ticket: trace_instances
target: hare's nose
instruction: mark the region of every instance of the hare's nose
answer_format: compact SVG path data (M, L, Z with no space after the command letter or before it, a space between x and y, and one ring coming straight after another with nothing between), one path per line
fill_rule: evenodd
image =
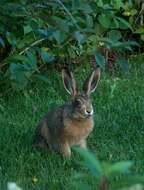
M86 110L86 114L88 115L92 115L93 113L93 109L91 110Z

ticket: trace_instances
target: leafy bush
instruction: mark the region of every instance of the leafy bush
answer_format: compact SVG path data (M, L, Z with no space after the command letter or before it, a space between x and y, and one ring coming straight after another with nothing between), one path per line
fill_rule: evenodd
M124 68L126 68L127 61L123 57L125 51L132 51L134 46L138 45L133 39L133 34L138 33L143 40L143 26L142 17L143 3L132 3L132 1L126 2L119 0L105 0L93 1L79 0L63 1L59 0L39 1L41 0L30 1L26 0L22 1L16 0L12 2L8 0L4 0L0 6L1 10L0 15L0 57L1 61L0 66L0 84L6 84L8 89L10 86L15 87L18 89L22 89L35 77L47 82L47 78L41 75L40 68L55 61L56 62L64 63L65 61L69 63L74 62L81 57L84 59L94 55L96 63L102 67L104 67L109 57L109 51L116 56L115 61ZM137 42L139 42L139 35L138 36Z
M94 177L95 179L95 189L102 190L115 189L113 190L120 189L118 190L126 189L124 190L133 189L137 189L136 187L141 190L143 189L144 180L144 176L137 175L132 173L130 170L134 163L135 162L129 161L121 161L114 163L103 162L98 160L92 153L87 150L76 148L75 150L81 155L83 159L80 163L80 165L81 165L88 169L89 173L87 172L84 173L80 172L76 172L72 178L74 178L75 184L76 189L83 189L88 190L86 189L91 189L91 185L88 184L88 176ZM110 182L114 181L113 182L113 183Z

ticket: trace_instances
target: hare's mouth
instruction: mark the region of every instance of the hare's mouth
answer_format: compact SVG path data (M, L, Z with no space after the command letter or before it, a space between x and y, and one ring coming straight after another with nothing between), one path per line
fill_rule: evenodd
M90 110L85 110L85 115L90 116L94 115L93 114L93 108L92 110L88 111Z
M88 118L92 116L93 114L93 109L89 111L87 110L86 110L81 114L83 118Z

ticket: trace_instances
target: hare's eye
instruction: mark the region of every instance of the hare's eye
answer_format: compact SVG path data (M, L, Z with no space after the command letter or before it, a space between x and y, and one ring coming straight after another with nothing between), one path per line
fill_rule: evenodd
M81 106L82 104L83 103L79 100L75 100L75 105L77 106Z

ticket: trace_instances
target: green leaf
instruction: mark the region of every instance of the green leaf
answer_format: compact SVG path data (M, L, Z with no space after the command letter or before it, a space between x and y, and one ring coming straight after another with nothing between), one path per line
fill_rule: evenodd
M16 46L17 42L17 41L13 33L7 32L6 33L6 37L9 43L14 47Z
M125 42L116 42L111 44L111 48L122 48L132 50L131 47L132 46L139 46L139 44L137 42L133 41L129 41Z
M116 30L111 30L108 34L109 38L114 42L120 40L122 37L121 32Z
M53 36L55 39L59 44L63 43L66 38L66 37L65 33L62 32L58 30L54 32L53 31Z
M30 25L27 25L23 26L24 31L24 35L31 32L33 30L31 26Z
M59 27L61 31L69 32L69 27L67 21L59 17L55 16L52 17L52 18L56 23L58 27Z
M119 173L127 173L131 167L132 167L133 163L132 161L121 161L110 165L107 169L106 173L109 175L112 174L117 173L121 174Z
M36 70L37 68L37 62L36 55L34 51L32 52L33 51L28 51L27 54L26 54L29 61L28 64L29 62L28 66L33 70Z
M121 23L121 27L125 29L126 28L127 29L128 28L132 30L133 32L133 29L130 23L128 22L124 19L120 17L115 17L119 22L120 25Z
M79 1L79 5L78 9L81 10L85 13L93 13L93 11L90 5L87 1Z
M84 162L81 161L82 164L88 168L91 172L93 174L96 176L101 176L103 173L100 163L97 159L92 153L85 149L77 148L73 148L83 157L84 161Z
M97 4L99 7L103 7L104 5L103 1L101 0L97 0Z
M24 55L16 55L12 57L12 59L14 62L18 62L29 63L29 59ZM11 61L11 60L10 59L10 61Z
M2 38L0 36L0 44L3 46L1 47L5 47L5 44Z
M85 38L83 34L80 33L80 31L76 31L74 34L75 39L77 40L79 44L83 44L85 42Z
M15 62L19 62L24 64L21 65L24 71L32 71L37 70L37 62L36 55L32 52L28 51L26 55L14 55L16 56L12 57L12 61ZM11 60L8 61L11 62Z
M51 37L56 30L54 29L38 29L37 32L44 37L48 37L47 38Z
M42 18L38 17L39 18L32 18L30 21L30 25L33 30L37 30L39 28L43 28L43 27L45 23L45 22Z
M37 70L37 62L36 55L34 51L29 51L25 54L27 55L15 55L12 57L11 58L9 61L9 62L13 61L11 62L19 63L17 62L21 63L20 66L21 64L21 68L23 68L23 71L33 71Z
M119 64L124 72L128 72L129 70L129 65L127 60L123 57L118 57L116 61L117 64Z
M111 19L106 15L104 14L100 14L102 15L99 15L98 19L101 25L105 28L110 28L111 23Z
M26 48L24 47L28 46L35 41L35 39L32 33L27 33L29 34L25 35L23 39L19 39L19 41L17 38L17 48L19 49Z
M117 29L119 29L119 22L114 16L113 21L113 27Z
M92 16L88 15L86 15L86 18L87 28L92 28L93 26L93 20Z
M95 56L96 64L103 68L104 68L106 61L105 63L105 58L104 57L101 53L97 52L96 52Z
M54 60L54 56L47 52L47 50L46 52L44 48L41 48L40 53L41 57L44 62L52 62Z
M124 2L123 4L122 0L114 0L113 2L114 8L119 10L120 8L124 8Z
M5 2L5 6L3 7L6 11L7 14L11 14L8 16L17 17L15 18L19 17L23 17L27 15L26 14L25 11L24 6L23 6L19 3L13 3L15 2L11 3L6 3L6 1L3 2Z
M137 29L134 33L143 34L144 34L144 27L141 27Z

